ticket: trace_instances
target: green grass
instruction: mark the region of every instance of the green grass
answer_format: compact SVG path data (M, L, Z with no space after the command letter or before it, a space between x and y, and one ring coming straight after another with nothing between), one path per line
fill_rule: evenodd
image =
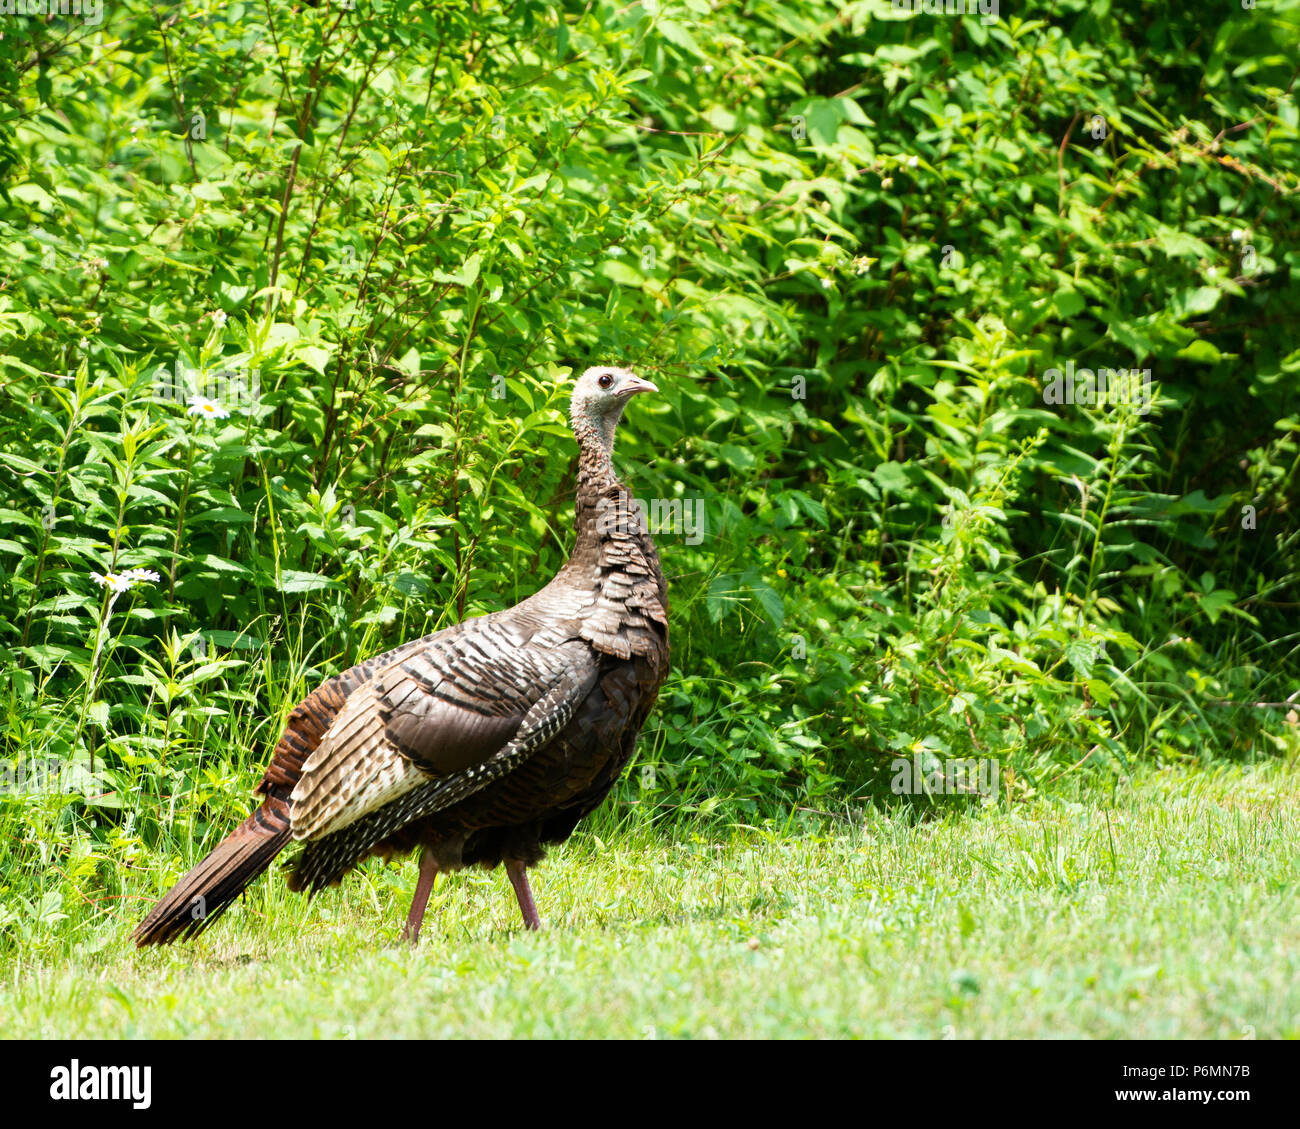
M0 1000L9 1036L300 1036L329 1038L550 1036L1289 1037L1300 1037L1300 771L1278 763L1251 768L1145 773L1113 797L1081 793L1075 800L1043 799L921 819L905 810L774 833L738 827L724 841L666 840L646 830L581 834L534 873L546 930L524 934L504 875L474 871L439 881L421 945L413 951L396 940L416 868L372 866L311 904L285 892L279 874L261 883L196 945L137 954L125 939L146 901L102 915L5 962Z

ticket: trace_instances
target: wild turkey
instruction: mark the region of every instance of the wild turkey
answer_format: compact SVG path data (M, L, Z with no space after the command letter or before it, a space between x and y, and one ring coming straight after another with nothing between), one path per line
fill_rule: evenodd
M137 945L160 944L203 931L292 840L304 844L290 868L289 888L313 893L337 881L364 857L421 848L419 877L404 933L416 941L436 875L475 863L490 868L504 862L528 929L541 926L525 871L543 858L545 844L565 841L582 817L600 805L628 761L669 666L666 585L654 545L611 462L615 428L631 395L658 389L625 369L596 366L575 382L570 420L580 448L576 505L576 543L568 561L544 588L511 608L463 622L370 659L325 682L294 709L257 791L266 797L259 808L171 889L134 931Z

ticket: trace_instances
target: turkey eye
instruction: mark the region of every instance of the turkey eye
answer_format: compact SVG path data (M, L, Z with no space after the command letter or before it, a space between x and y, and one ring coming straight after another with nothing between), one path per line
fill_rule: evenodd
M608 374L604 374L599 377L597 383L603 389L609 389L613 383L613 377Z

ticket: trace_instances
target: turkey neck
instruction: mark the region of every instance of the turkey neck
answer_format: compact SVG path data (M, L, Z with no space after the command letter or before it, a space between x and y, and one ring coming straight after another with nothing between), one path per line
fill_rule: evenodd
M573 583L576 571L596 587L602 587L612 573L638 578L662 576L658 556L632 495L615 474L612 459L613 440L618 418L575 421L574 431L580 447L575 513L576 542L572 556L559 575Z

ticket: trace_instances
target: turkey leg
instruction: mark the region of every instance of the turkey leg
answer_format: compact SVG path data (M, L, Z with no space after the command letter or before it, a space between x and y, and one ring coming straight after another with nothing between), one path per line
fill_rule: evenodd
M418 940L427 905L438 871L437 862L432 852L426 847L421 852L417 885L403 933L404 938L414 945Z
M518 859L505 860L506 870L516 895L527 929L540 930L541 923L526 874L526 865Z

